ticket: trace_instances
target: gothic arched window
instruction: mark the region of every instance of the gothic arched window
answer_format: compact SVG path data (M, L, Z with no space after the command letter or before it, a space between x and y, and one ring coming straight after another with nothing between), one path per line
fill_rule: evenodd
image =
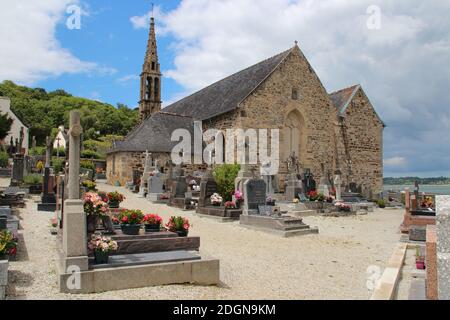
M295 88L293 88L292 91L292 99L294 100L298 100L298 90Z
M155 78L154 85L154 98L157 102L159 99L159 78Z
M149 100L151 97L152 78L151 77L147 77L146 82L146 89L145 100Z

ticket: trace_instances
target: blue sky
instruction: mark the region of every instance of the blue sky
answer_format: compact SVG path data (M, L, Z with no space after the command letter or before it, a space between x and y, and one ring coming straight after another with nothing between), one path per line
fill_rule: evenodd
M97 0L82 3L82 7L90 13L81 17L81 29L68 30L63 20L56 29L56 38L60 41L61 46L71 51L75 56L84 61L94 61L107 70L94 74L65 74L56 78L52 77L38 82L34 84L50 90L62 88L75 95L99 100L113 104L124 103L131 107L136 107L139 99L139 83L138 76L142 67L148 36L148 29L135 29L130 21L130 17L142 14L150 10L150 1L138 1ZM161 65L167 69L173 66L174 53L168 49L172 40L170 37L160 37L158 41ZM182 91L182 87L168 77L164 82L163 100L166 101L177 92ZM165 10L170 10L177 6L178 1L165 1L161 6Z
M384 164L385 176L450 176L450 20L448 16L450 4L449 0L319 0L177 0L155 1L159 58L164 76L162 87L164 104L167 105L213 82L291 47L296 40L318 75L328 92L360 83L380 116L387 125L384 134ZM131 107L137 107L139 82L138 78L143 62L148 34L151 0L0 0L0 81L7 79L25 85L53 90L62 88L75 95L99 100L113 104L124 103ZM66 11L69 6L74 4L82 8L81 30L68 30L66 20L71 16Z

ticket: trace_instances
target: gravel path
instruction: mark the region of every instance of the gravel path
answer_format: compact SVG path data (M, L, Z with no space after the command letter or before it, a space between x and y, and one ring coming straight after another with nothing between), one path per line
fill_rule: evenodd
M10 263L10 282L7 292L10 299L211 299L367 299L370 295L366 287L366 271L368 266L377 265L383 268L393 251L399 239L398 227L402 218L403 210L378 210L374 213L363 216L336 218L310 217L303 219L306 223L319 227L320 234L285 239L269 234L240 227L238 222L228 223L220 223L207 218L200 218L191 213L161 205L154 205L144 199L139 198L124 188L119 188L99 183L100 190L105 191L118 190L128 198L121 206L160 214L165 220L172 215L182 215L188 217L193 224L190 235L201 236L201 254L220 259L222 284L218 287L204 287L188 285L174 285L142 288L86 295L68 295L58 293L56 285L56 238L49 233L49 221L54 214L37 212L36 203L28 200L26 209L21 210L21 239L18 261Z

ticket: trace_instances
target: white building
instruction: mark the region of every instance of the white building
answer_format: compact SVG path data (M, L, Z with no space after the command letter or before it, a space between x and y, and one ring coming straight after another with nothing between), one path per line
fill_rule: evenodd
M64 126L59 126L58 129L58 133L54 140L53 145L53 149L63 149L65 150L68 137L66 132Z
M28 154L29 144L29 130L23 123L14 113L10 108L11 102L9 98L5 97L0 97L0 111L4 114L6 113L13 121L9 135L1 142L6 146L10 145L11 135L15 144L16 139L20 140L20 133L22 126L24 129L24 138L23 142L22 147L25 150L25 154Z

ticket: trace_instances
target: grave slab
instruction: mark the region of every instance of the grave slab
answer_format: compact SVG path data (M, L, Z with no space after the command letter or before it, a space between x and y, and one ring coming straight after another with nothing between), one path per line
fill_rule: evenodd
M60 292L76 294L84 294L127 289L164 285L175 284L214 285L220 284L220 264L218 259L204 258L200 260L191 260L165 263L147 264L131 266L124 266L112 268L94 269L79 273L80 277L80 287L72 289L67 287L67 281L73 274L61 272L58 281Z

